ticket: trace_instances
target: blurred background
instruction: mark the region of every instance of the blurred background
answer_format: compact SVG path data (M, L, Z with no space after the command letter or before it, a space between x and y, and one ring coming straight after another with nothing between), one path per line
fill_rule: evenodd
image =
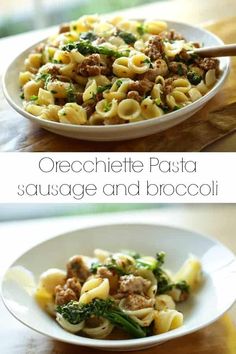
M32 30L44 28L75 19L85 14L100 14L116 12L131 18L138 18L150 17L181 21L193 24L209 22L227 17L234 17L236 10L236 0L136 0L0 0L0 38Z
M71 20L79 17L84 14L89 14L98 13L98 14L116 11L148 3L157 2L156 0L98 0L49 0L51 1L45 0L0 0L0 37L11 35L31 30L50 26Z
M33 219L56 217L83 215L90 215L111 213L143 211L153 209L157 209L170 208L172 205L160 204L138 204L132 203L122 204L109 204L111 203L103 204L96 203L80 204L30 204L24 203L26 204L0 204L0 222L7 221L11 221Z

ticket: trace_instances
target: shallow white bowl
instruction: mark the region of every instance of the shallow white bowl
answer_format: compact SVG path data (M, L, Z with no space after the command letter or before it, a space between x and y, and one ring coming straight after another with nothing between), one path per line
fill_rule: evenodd
M7 100L14 109L25 117L38 124L45 129L54 133L68 137L85 140L98 141L117 141L137 138L160 132L180 123L195 113L200 109L219 91L227 76L229 69L229 58L220 58L220 66L222 72L221 76L213 88L207 94L197 101L179 110L167 114L159 118L155 118L148 120L120 125L100 126L86 126L58 123L40 119L23 110L22 103L20 96L18 81L19 72L24 70L24 61L27 56L35 46L36 44L16 57L6 70L3 79L3 89ZM196 42L201 42L206 46L220 45L224 43L215 35L201 28L196 27L187 24L170 21L166 21L169 27L174 29L182 34L189 40Z
M232 252L216 241L195 232L187 230L158 225L136 224L110 225L77 230L51 239L36 246L17 259L5 274L2 284L2 297L7 308L19 321L31 328L50 337L73 344L116 351L120 350L125 351L150 347L197 330L211 323L228 310L235 300L236 294L236 259ZM171 270L176 271L191 253L199 257L203 265L204 281L200 289L177 308L184 313L184 325L180 328L167 333L140 339L118 340L98 340L83 337L66 332L49 316L38 306L32 295L40 274L48 268L64 268L68 258L75 254L92 255L94 249L99 247L113 251L125 249L133 249L145 255L153 255L157 252L162 250L166 252L166 266Z

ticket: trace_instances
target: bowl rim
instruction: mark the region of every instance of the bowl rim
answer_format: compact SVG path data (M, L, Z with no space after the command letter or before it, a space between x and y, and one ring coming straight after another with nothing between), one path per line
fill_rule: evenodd
M20 322L29 328L45 336L67 343L89 347L93 347L101 349L105 348L113 350L124 349L135 349L135 347L145 347L157 345L169 340L187 335L199 330L213 323L227 311L232 307L236 300L236 293L227 307L223 309L209 320L204 322L200 325L196 325L189 328L185 328L184 333L180 333L184 326L168 332L161 334L143 338L115 340L109 340L89 338L77 335L75 335L70 338L63 339L59 336L46 333L26 323L16 315L8 303L8 299L5 299L3 292L4 292L4 283L5 277L9 269L16 265L15 263L34 249L41 245L51 241L54 241L58 238L62 238L67 237L71 234L75 234L85 230L94 230L98 228L110 227L114 228L119 227L145 227L169 229L173 231L175 230L194 234L203 239L207 240L216 245L228 251L232 257L232 262L236 262L236 256L231 250L218 240L213 237L189 228L159 223L135 222L124 223L109 223L90 226L83 226L70 231L47 238L31 247L30 247L14 260L5 272L1 280L0 294L3 302L8 311Z
M108 133L122 132L127 130L127 126L134 129L137 127L142 128L146 128L158 125L172 121L176 118L186 114L189 112L201 107L206 103L217 93L224 83L229 72L230 66L230 57L225 57L225 67L215 85L203 96L198 100L184 107L179 110L167 113L162 116L136 122L129 122L126 124L102 125L81 125L61 123L42 119L27 112L12 99L7 89L7 77L11 67L18 58L29 52L38 44L46 40L48 37L39 41L18 54L10 63L5 70L2 77L3 92L8 103L20 114L45 128L68 132L71 131L83 133L88 133L103 134L104 132ZM216 40L219 44L223 45L225 43L218 36L202 27L183 22L157 19L172 25L182 25L198 31L201 31ZM130 20L144 21L147 19L135 19Z

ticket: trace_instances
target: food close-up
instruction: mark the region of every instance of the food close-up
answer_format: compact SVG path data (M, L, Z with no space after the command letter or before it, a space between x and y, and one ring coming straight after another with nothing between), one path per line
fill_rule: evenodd
M106 21L98 16L84 16L75 21L61 26L57 35L51 37L44 43L40 43L25 60L25 70L19 74L19 81L22 91L23 106L26 111L43 119L69 124L90 125L101 125L122 124L160 117L170 112L180 109L204 96L215 84L220 74L219 60L212 58L204 58L195 53L195 49L200 47L201 43L186 40L183 35L168 27L167 23L162 21L146 21L142 22L120 18L116 18Z
M156 253L156 257L141 255L132 251L126 251L114 253L99 249L95 249L93 257L78 255L71 257L66 266L67 270L51 268L41 274L35 297L41 307L54 317L59 324L67 331L99 339L106 338L118 328L131 338L139 338L164 333L182 326L184 315L176 310L176 303L186 301L193 290L201 283L201 265L199 260L193 256L188 259L177 273L173 274L163 269L165 252Z

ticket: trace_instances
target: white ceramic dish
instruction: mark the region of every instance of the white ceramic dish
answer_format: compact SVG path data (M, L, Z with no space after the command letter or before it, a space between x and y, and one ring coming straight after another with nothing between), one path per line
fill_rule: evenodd
M134 224L126 225L108 225L79 230L53 238L36 246L17 259L4 276L2 287L2 297L7 308L17 319L29 327L43 334L62 341L85 346L115 351L121 350L125 351L150 347L197 330L211 323L228 310L235 300L236 294L236 264L235 255L221 244L200 234L191 231L158 225ZM184 261L190 253L194 253L202 262L204 273L204 281L200 289L178 308L184 313L184 325L180 328L163 334L140 339L118 340L96 340L75 335L65 331L39 307L32 296L35 284L40 274L47 269L53 267L62 268L70 256L78 254L92 255L93 250L98 247L114 251L125 249L134 249L144 254L154 255L156 251L164 250L167 254L166 265L169 269L176 270Z
M98 141L117 141L137 138L160 132L180 123L195 113L200 109L219 91L227 76L229 69L229 58L220 58L220 65L222 74L218 81L212 89L207 94L197 101L179 110L167 114L159 118L155 118L148 120L120 125L100 126L86 126L66 124L43 120L32 115L23 110L22 102L19 96L20 95L18 83L18 78L19 72L23 70L24 66L24 61L27 56L35 46L36 44L19 55L8 67L3 77L3 89L7 100L14 109L25 117L38 124L43 128L54 133L68 137L85 140ZM224 43L215 35L201 28L196 27L187 24L170 21L166 21L169 27L174 29L182 34L189 40L204 43L204 46L222 45Z

